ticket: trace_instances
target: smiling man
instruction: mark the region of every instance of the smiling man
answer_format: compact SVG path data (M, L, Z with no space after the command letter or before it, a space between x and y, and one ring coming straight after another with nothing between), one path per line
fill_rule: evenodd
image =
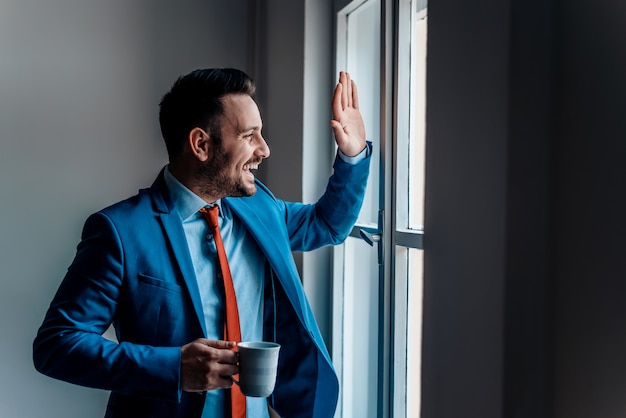
M355 83L342 71L332 99L333 118L330 122L339 150L326 191L315 204L282 201L254 177L254 171L271 152L262 135L262 119L254 98L255 83L243 72L232 69L200 69L179 78L161 101L159 118L169 160L151 187L126 200L99 211L87 219L77 253L52 302L34 342L33 360L38 371L68 382L112 391L105 417L229 418L258 417L332 417L337 403L339 386L330 358L302 288L292 253L341 243L351 230L363 202L372 146L366 140ZM274 341L281 345L276 387L270 398L245 398L231 378L238 373L236 341ZM110 341L101 336L113 323L118 342Z

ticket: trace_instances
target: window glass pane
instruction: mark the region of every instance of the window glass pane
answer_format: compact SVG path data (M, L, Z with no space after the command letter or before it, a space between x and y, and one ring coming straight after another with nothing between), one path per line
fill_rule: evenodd
M399 4L398 39L398 61L397 76L398 80L396 124L396 166L394 175L396 186L395 191L396 239L402 237L402 243L395 248L395 280L396 286L394 294L394 359L393 379L394 383L393 406L393 418L410 418L419 417L421 412L421 362L423 295L423 251L418 248L420 240L411 240L406 237L416 237L423 231L424 217L425 151L426 127L426 77L427 17L426 0L401 0Z
M427 35L427 18L425 9L411 13L414 17L412 24L411 44L410 113L411 117L409 121L409 135L410 139L409 146L409 200L408 204L409 216L409 228L416 229L423 228L424 172L425 152L426 116L426 57Z
M394 300L394 369L393 418L412 418L420 416L421 400L421 359L423 296L423 250L400 246L395 247L395 268L398 281L395 289Z
M374 143L374 154L371 161L371 169L364 203L358 222L362 224L377 224L379 207L380 145L379 135L380 131L380 87L380 0L369 0L347 15L347 55L346 69L357 84L359 96L360 109L364 119L368 140Z
M343 294L343 307L341 311L340 332L334 334L342 340L334 346L333 355L340 379L341 393L341 411L339 416L346 418L350 417L377 418L378 350L378 269L376 248L368 245L361 239L349 237L343 245L344 268L342 288L338 290Z
M396 159L396 225L399 230L413 229L418 230L423 229L425 153L426 121L426 95L427 17L426 0L405 0L400 3L398 74L397 110Z
M423 293L423 251L415 249L409 249L408 266L409 275L408 286L407 333L407 380L406 384L407 394L406 417L420 417L421 387L421 350Z

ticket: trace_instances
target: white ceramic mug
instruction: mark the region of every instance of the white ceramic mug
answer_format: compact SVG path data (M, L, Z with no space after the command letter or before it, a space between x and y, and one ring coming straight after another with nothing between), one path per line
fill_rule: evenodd
M252 397L268 397L273 392L276 380L280 345L276 343L258 341L260 342L242 342L238 343L239 362L239 380L233 379L234 382L239 385L243 394Z

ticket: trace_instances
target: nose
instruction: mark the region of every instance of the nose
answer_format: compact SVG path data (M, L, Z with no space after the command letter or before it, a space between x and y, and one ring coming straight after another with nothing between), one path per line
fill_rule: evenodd
M256 155L262 158L268 158L270 155L270 149L267 143L261 134L258 137L258 145L255 154Z

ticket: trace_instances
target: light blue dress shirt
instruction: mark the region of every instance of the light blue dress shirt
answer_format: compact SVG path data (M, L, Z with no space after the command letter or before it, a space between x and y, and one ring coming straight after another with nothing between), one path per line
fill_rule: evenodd
M204 318L207 332L206 338L213 340L223 340L224 306L223 291L217 275L218 264L215 243L207 223L199 209L215 204L220 207L219 216L220 230L232 275L240 316L240 324L243 341L261 341L263 337L263 317L264 271L265 258L259 246L242 223L237 221L226 207L222 207L220 200L210 205L177 180L167 166L164 171L164 178L173 202L181 218L194 268L202 302ZM226 418L224 413L225 391L220 389L207 392L202 418ZM247 397L247 418L269 418L266 398ZM338 155L345 163L356 164L368 155L370 149L366 147L361 153L353 157L348 157L339 150Z
M201 208L206 207L207 203L178 181L166 166L164 174L165 181L173 201L181 218L199 287L207 333L206 338L213 340L223 340L223 318L224 304L222 287L217 274L218 265L215 243L207 223L202 214L198 212ZM214 202L220 207L219 218L220 230L229 262L239 308L242 341L260 341L263 337L263 304L264 286L263 277L265 260L260 248L244 226L234 218L228 209L221 206L221 201ZM224 416L225 391L220 390L207 391L203 417L220 418ZM255 398L247 397L247 417L268 418L267 400L263 398Z

